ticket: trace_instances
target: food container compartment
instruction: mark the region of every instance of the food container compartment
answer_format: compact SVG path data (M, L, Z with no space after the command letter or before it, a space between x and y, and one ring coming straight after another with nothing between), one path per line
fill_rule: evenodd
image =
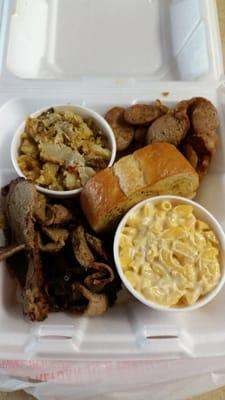
M4 2L1 10L0 75L0 180L1 187L15 177L10 158L10 144L15 130L26 117L37 110L55 104L79 104L93 109L102 114L114 105L127 105L159 99L170 106L183 99L198 96L205 96L219 108L221 125L220 144L208 174L201 184L196 200L214 214L225 230L224 202L225 198L225 140L222 134L225 128L225 92L218 26L214 0L115 0L109 3L102 0L96 0L94 7L91 0L11 0ZM37 358L75 360L160 359L193 356L212 356L225 354L225 317L224 310L225 294L224 290L208 305L199 310L173 315L159 313L138 303L124 292L120 294L119 303L101 317L90 319L63 313L50 314L46 321L39 323L31 323L23 318L14 282L2 262L0 269L0 359L24 359ZM75 28L76 35L72 34Z
M177 80L188 81L197 79L212 80L220 76L222 64L218 36L218 30L214 0L114 0L111 5L103 0L90 1L74 0L10 0L5 2L2 11L2 36L6 36L2 45L4 56L4 69L9 77L15 77L33 79L41 79L90 80L108 83L122 78L126 80L147 79L159 81ZM213 60L212 54L216 54Z
M61 313L50 314L47 320L41 323L32 323L25 320L22 315L21 308L17 301L15 285L3 264L0 273L1 296L0 301L0 318L1 322L0 339L0 356L14 358L16 353L21 358L39 357L44 358L82 359L135 358L162 358L188 354L194 356L220 354L224 353L225 334L224 336L225 316L223 319L223 306L225 299L225 294L224 290L209 304L201 309L188 313L179 313L175 316L164 313L162 319L161 313L141 305L125 293L120 294L118 304L101 317L95 318L78 317L71 314ZM196 200L209 209L225 229L225 218L221 198L225 198L225 161L224 156L225 148L220 146L211 167L210 172L201 184ZM5 155L7 149L9 149L14 130L25 116L37 109L40 105L47 106L52 104L52 99L17 98L2 105L0 109L0 128L5 134L1 136L0 148L1 154ZM103 113L113 104L127 105L136 101L152 101L160 96L160 91L155 90L152 95L137 90L133 92L134 97L128 93L119 100L117 94L109 94L95 103L92 96L85 98L85 105L94 109L98 112ZM190 92L190 88L175 93L170 86L173 100L164 100L165 103L174 104L182 98L187 98L198 93L207 97L221 108L225 100L225 95L222 89L218 91L200 91L196 87ZM0 180L1 186L9 182L15 175L10 162L10 157L1 157L1 171ZM223 130L225 113L221 113L221 131ZM71 102L78 102L78 98L70 96ZM63 99L57 98L59 104ZM14 119L9 118L13 113Z

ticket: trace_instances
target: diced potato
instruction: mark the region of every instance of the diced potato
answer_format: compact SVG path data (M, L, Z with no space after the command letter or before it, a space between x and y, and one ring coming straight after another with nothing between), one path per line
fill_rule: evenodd
M29 180L34 181L40 176L40 165L38 160L36 160L30 156L26 155L22 155L18 157L18 164L22 172Z
M37 157L39 152L36 143L30 139L27 138L23 140L20 149L21 153L31 156L31 157L35 158Z
M68 171L64 171L64 178L63 182L65 187L67 190L71 190L76 189L81 187L81 182L78 176L78 174L69 172Z
M44 164L41 170L39 178L36 181L37 184L43 186L48 186L53 184L57 179L56 175L58 171L59 167L57 164L53 164L53 163L48 162Z

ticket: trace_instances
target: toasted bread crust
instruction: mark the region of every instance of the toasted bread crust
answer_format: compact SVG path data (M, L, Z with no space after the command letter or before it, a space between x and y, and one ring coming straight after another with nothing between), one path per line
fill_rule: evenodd
M91 178L84 187L81 193L81 205L89 223L94 230L98 232L106 230L113 226L124 214L130 207L147 197L162 194L177 194L193 198L198 187L199 181L198 175L194 169L179 151L173 145L165 143L156 143L145 147L136 151L131 155L124 157L114 164L114 166L101 171Z

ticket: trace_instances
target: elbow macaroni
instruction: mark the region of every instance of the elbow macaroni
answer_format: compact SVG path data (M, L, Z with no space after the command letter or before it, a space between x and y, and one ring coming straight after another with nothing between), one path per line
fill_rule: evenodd
M197 302L200 297L205 295L216 286L221 276L219 242L214 233L206 223L196 218L192 206L183 204L175 206L169 201L164 201L155 205L151 204L146 204L131 215L122 230L119 242L119 257L121 266L125 275L135 290L141 293L146 299L168 307L191 305Z

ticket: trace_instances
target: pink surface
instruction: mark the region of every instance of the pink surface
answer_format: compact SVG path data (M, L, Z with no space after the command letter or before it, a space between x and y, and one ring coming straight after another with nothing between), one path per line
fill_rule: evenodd
M216 372L225 370L225 357L215 357L217 358L185 359L179 359L171 361L152 361L118 362L77 362L43 361L0 361L0 373L28 380L46 382L53 382L82 385L89 384L87 385L96 384L99 382L107 384L125 383L132 388L132 385L149 385L161 382L168 382L185 378L196 375Z

